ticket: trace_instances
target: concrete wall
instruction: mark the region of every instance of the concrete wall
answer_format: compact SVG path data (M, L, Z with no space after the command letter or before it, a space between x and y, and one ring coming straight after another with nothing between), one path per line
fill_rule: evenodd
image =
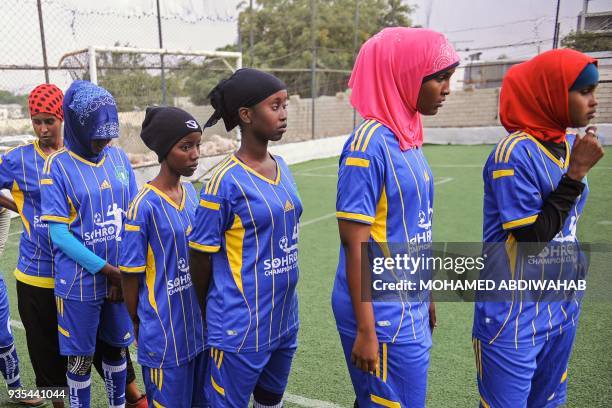
M491 127L500 126L498 114L499 102L499 88L492 89L477 89L469 91L454 91L448 98L444 106L437 115L423 118L424 127L435 129L473 127ZM349 102L348 93L340 93L335 96L326 96L317 98L315 106L315 139L331 137L351 133L355 123L362 121L359 115L354 116L354 112ZM282 143L291 143L301 141L312 140L312 100L292 95L289 104L289 124L287 132L282 139ZM139 138L141 124L144 117L144 112L120 112L121 132L120 145L130 153L141 154L149 152ZM612 123L612 82L601 82L596 94L599 100L598 113L595 123ZM31 125L28 119L0 120L0 135L31 133ZM226 132L222 120L213 127L205 131L204 141L211 141L215 135L236 140L236 132ZM200 123L204 124L213 112L211 106L194 106L184 108L193 114ZM443 142L444 132L438 132L440 138L437 142ZM217 153L212 149L211 154Z

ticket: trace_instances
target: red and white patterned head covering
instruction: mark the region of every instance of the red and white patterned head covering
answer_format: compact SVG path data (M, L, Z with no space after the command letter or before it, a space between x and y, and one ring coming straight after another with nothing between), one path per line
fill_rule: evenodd
M32 91L29 96L28 102L30 114L31 117L37 114L42 113L50 114L63 121L63 112L62 105L64 94L56 85L50 84L41 84Z

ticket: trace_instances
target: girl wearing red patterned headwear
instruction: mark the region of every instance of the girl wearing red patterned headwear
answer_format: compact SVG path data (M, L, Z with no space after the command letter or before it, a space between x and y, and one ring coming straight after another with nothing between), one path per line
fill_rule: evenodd
M45 161L48 155L59 149L62 145L61 129L63 117L62 105L63 93L56 85L44 84L35 88L30 94L28 104L33 127L37 137L34 141L10 150L0 158L0 189L9 189L14 201L4 197L0 200L0 205L19 213L23 224L23 232L20 241L18 262L14 274L16 279L19 314L26 330L27 346L34 370L38 387L64 387L66 382L61 366L65 364L59 355L57 343L57 326L54 308L52 248L46 224L40 221L40 190L39 183ZM45 402L41 400L28 402L32 407Z
M18 310L25 328L28 350L34 372L37 387L66 387L66 359L60 355L58 342L56 304L54 293L54 281L53 250L47 223L40 220L41 209L40 183L46 158L63 147L62 126L64 115L62 105L64 94L58 87L52 84L40 84L29 94L28 105L33 129L37 137L33 142L12 149L0 158L0 188L10 189L14 201L0 196L0 206L18 212L24 225L20 243L18 264L14 272L17 284ZM135 374L130 360L128 364L128 385L126 389L126 399L134 404L125 404L129 407L143 407L147 405L146 398L142 396L135 382ZM64 407L63 401L53 401L54 407ZM96 349L96 356L104 352L103 347Z

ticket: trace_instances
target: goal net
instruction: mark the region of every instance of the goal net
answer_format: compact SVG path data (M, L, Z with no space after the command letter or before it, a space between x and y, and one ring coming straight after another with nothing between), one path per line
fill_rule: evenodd
M242 65L242 54L236 52L147 49L117 46L113 47L91 47L64 54L60 59L59 68L68 72L73 80L80 79L88 80L106 88L115 98L119 113L121 136L118 143L127 153L135 166L156 162L156 158L144 145L140 139L139 135L146 108L153 105L162 105L179 107L189 112L203 125L213 112L206 97L219 80L228 76ZM235 148L238 135L235 131L228 134L220 123L207 131L201 150L203 156L217 156L225 154Z

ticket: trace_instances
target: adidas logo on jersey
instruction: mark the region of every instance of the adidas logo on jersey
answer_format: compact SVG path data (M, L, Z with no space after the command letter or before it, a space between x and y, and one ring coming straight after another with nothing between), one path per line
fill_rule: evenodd
M107 189L111 188L111 186L109 182L105 179L100 186L100 189Z
M290 201L288 200L287 200L284 207L284 211L286 212L290 211L294 209L294 207Z

